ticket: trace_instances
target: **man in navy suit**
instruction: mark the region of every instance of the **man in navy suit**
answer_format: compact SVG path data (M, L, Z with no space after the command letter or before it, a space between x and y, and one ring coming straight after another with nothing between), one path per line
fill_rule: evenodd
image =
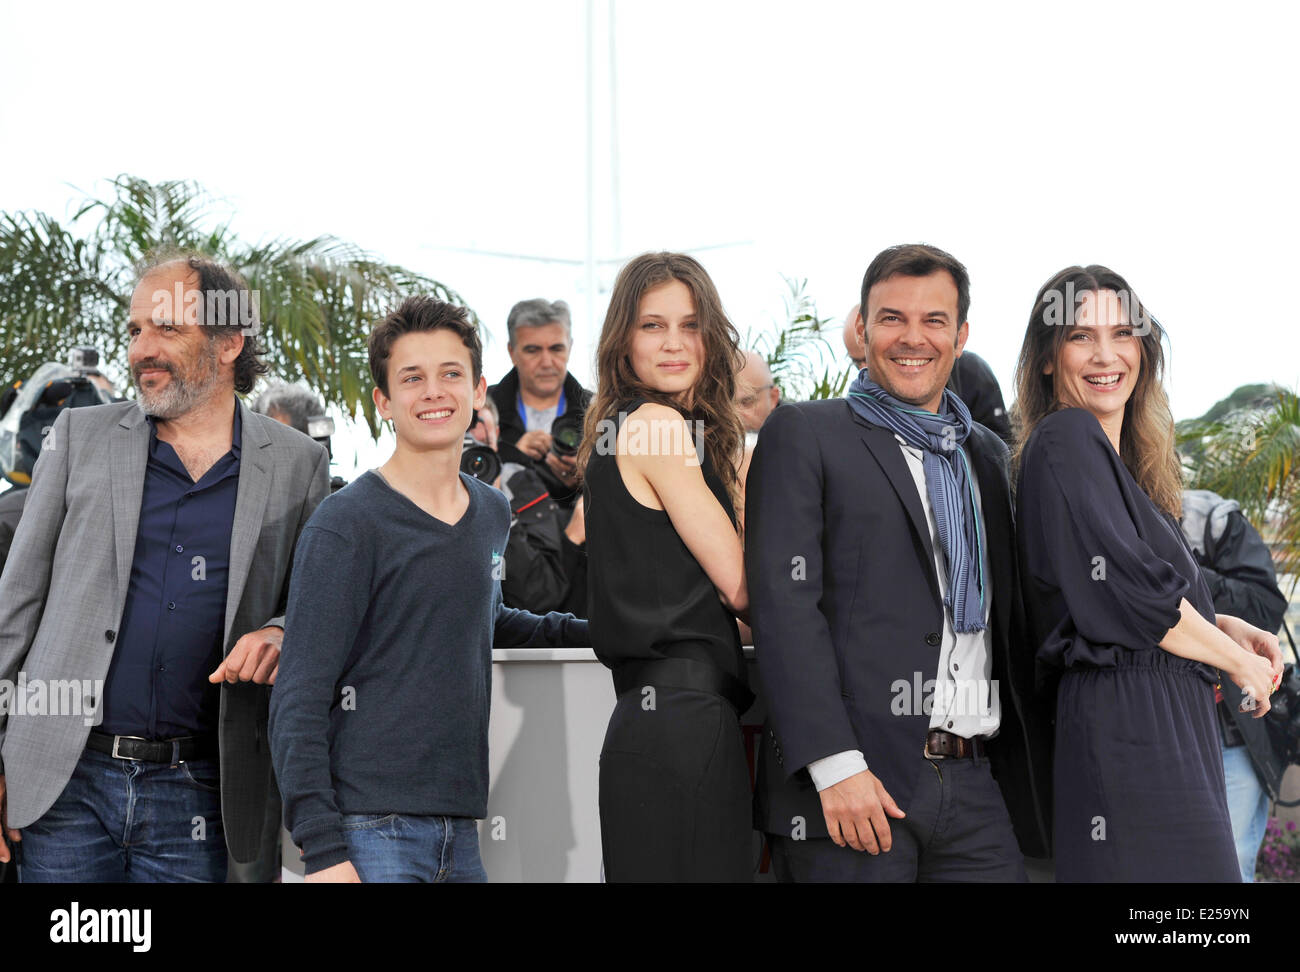
M973 420L946 383L968 335L969 279L962 263L933 246L911 245L886 249L871 263L863 282L859 330L867 348L867 368L842 399L782 405L771 414L760 435L747 481L746 562L758 665L770 719L763 733L755 801L756 827L767 834L776 876L783 881L1024 881L1023 854L1047 856L1048 732L1033 699L1033 649L1023 641L1005 444Z

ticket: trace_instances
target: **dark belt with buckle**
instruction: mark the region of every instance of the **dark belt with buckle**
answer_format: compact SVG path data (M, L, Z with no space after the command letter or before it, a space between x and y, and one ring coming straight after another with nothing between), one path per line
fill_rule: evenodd
M986 747L983 738L968 739L943 730L930 730L927 735L923 754L928 758L973 758L986 756Z
M161 740L149 740L141 737L113 735L92 730L88 737L87 748L120 759L143 761L173 765L184 761L217 756L219 751L218 741L215 735L179 737Z

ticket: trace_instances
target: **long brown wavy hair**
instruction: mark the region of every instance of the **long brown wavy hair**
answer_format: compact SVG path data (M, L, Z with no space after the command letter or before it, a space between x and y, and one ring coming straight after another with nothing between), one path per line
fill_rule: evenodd
M1077 319L1078 295L1109 289L1121 297L1140 342L1140 369L1134 389L1125 405L1119 445L1120 459L1156 506L1178 518L1181 511L1181 469L1175 449L1175 432L1172 414L1163 385L1165 367L1164 344L1167 336L1158 321L1147 311L1123 277L1103 265L1071 266L1055 274L1039 291L1029 320L1015 374L1018 420L1016 464L1036 425L1050 413L1067 406L1056 397L1054 375L1043 375L1043 367L1050 363L1058 374L1061 351Z
M578 454L578 466L585 471L605 421L615 419L618 408L633 399L643 399L669 406L688 419L702 421L706 456L737 509L739 493L738 468L744 441L744 427L734 404L737 375L745 366L737 331L725 313L715 285L699 262L685 254L653 251L634 258L622 268L615 283L597 348L597 387L595 397L586 412L583 441ZM701 372L692 391L690 410L664 392L651 388L635 374L630 359L631 344L637 324L640 300L648 290L673 280L681 281L692 292L702 344Z

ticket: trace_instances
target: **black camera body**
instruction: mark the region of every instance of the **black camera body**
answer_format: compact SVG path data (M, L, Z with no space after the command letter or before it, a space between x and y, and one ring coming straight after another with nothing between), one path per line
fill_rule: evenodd
M68 367L75 372L84 375L88 372L97 372L100 360L99 351L93 347L85 346L79 346L70 350L69 354Z
M43 443L59 413L66 408L95 406L112 402L109 394L98 387L83 372L94 370L99 354L92 348L77 348L72 352L68 366L52 362L44 363L28 380L16 382L0 396L0 473L12 484L22 487L30 484L32 472Z

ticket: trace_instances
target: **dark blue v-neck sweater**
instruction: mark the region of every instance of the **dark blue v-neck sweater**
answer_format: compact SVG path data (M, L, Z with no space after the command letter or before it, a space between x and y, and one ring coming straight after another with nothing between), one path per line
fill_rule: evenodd
M270 735L275 769L292 838L303 849L308 873L348 859L340 818L343 813L403 813L485 817L488 788L488 726L492 647L589 646L586 622L565 614L537 615L504 607L500 591L501 561L510 528L510 509L504 494L470 476L460 474L471 499L463 517L452 526L429 515L371 471L323 502L303 530L295 554L282 652L270 710Z

